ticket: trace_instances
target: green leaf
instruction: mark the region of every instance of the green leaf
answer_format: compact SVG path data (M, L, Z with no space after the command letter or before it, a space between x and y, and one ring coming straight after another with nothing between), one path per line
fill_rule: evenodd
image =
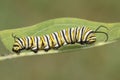
M88 27L93 30L95 30L98 26L102 25L107 27L110 30L107 30L103 28L100 29L100 30L105 32L108 33L109 37L108 41L106 42L104 42L104 41L106 37L105 35L101 34L96 34L97 38L97 40L94 45L89 45L81 46L77 44L73 45L69 45L61 47L59 50L51 50L47 52L41 51L40 50L38 54L44 54L57 53L66 52L66 51L68 52L76 50L78 51L81 50L80 48L84 49L103 45L116 41L119 37L120 39L120 23L109 23L95 22L81 19L73 18L57 18L59 19L54 19L50 20L34 25L22 28L12 29L1 31L0 32L0 38L6 49L9 50L9 53L14 53L11 50L12 46L14 42L14 40L11 35L13 34L11 33L13 33L19 37L30 36L39 36L52 33L52 32L59 31L63 29L65 29L71 27L76 27L80 26L78 27L84 26ZM18 56L34 55L32 52L28 51L24 51ZM19 55L15 55L15 57L17 56ZM2 53L4 53L3 51Z

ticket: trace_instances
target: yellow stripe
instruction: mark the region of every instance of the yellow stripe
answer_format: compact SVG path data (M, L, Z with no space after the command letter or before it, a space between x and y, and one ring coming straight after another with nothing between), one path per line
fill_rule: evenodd
M49 44L51 48L52 46L52 40L50 36L51 35L48 35L50 39L49 42L50 40Z
M30 47L34 46L33 45L33 41L31 36L30 38L30 44L31 46Z
M72 34L72 41L75 42L75 30L74 28L71 34ZM72 29L71 28L71 30L72 30Z
M62 46L64 41L63 41L62 37L60 33L60 31L56 33L58 33L58 35L60 46Z
M80 32L81 28L80 28L76 31L78 31L77 34L77 42L79 40L81 35Z
M67 42L70 43L70 39L68 35L68 29L64 30L66 31Z
M42 39L40 36L40 43L39 44L41 50L42 48L42 44L43 46Z
M33 46L32 45L32 43L31 36L29 42L30 42L29 47Z
M24 37L22 39L24 43L25 48L26 46L26 41Z
M90 36L95 36L95 34L93 33L89 35L87 39L88 40L90 40Z
M47 45L45 40L43 36L41 36L42 41L43 45L43 48Z
M31 38L33 46L32 44L32 46L35 47L35 43L33 35Z
M51 34L50 33L50 38L52 43L52 47L53 47L57 44L55 40L54 39L53 35Z
M85 35L89 30L89 28L85 28L85 30L83 32L82 41L84 39Z
M22 47L18 42L15 42L14 45L18 45L20 50Z

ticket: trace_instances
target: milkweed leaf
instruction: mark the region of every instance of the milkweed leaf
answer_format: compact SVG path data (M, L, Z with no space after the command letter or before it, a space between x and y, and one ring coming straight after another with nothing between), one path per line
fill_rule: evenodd
M6 56L4 58L2 57L1 59L6 59L10 58L10 56L11 54L12 57L11 58L18 56L22 56L35 55L32 52L28 51L24 51L19 55L14 54L11 50L14 40L12 36L12 34L14 34L18 37L31 36L39 36L52 33L53 32L72 27L79 27L84 26L88 27L93 30L95 30L98 26L102 25L107 27L110 30L107 30L103 28L100 29L100 31L104 31L104 32L108 33L109 37L108 41L106 42L104 42L106 36L105 36L101 34L96 34L97 38L97 41L94 43L96 44L88 45L81 46L77 44L73 45L69 45L61 47L60 49L56 51L57 50L52 50L47 52L41 51L38 52L38 54L46 54L55 53L66 52L66 51L68 52L72 50L76 50L76 49L78 50L85 49L93 47L101 46L107 44L109 44L116 41L116 40L120 38L120 23L109 23L95 22L81 19L73 18L59 18L57 19L53 19L39 23L38 24L26 27L14 29L10 29L2 31L0 31L0 38L3 44L4 44L3 46L8 50L10 54L10 55ZM17 56L14 56L15 55Z

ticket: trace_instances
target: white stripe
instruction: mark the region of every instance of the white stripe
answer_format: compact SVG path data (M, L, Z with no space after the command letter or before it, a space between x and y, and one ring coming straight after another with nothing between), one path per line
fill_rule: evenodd
M37 40L35 35L34 39L35 43L35 47L37 47Z
M76 31L74 31L75 33L74 32L75 39L75 43L78 39L77 38L78 33L77 30L78 32L78 28L77 26L74 30ZM77 32L77 33L76 34L76 32Z
M22 43L20 43L24 45L22 46L25 47L25 43L24 43L23 39L19 38L20 39Z
M54 33L52 33L54 40L56 43L57 44L53 47L58 47L59 46L57 42L57 40Z
M49 38L48 39L50 47L52 46L52 43L49 35L45 35Z
M44 34L45 44L46 42L46 44L44 49L48 49L49 48L47 40Z
M26 47L25 45L26 49L28 48L28 44L27 37L23 38L25 39Z
M64 44L62 45L66 45L67 44L63 36L62 31L60 31L60 32L62 36L63 41L64 39Z
M29 36L28 37L29 43L28 47L30 48L31 46L31 42L30 44L31 40Z
M68 39L66 35L66 30L64 28L63 33L64 31L64 35L66 39L66 41L68 41ZM64 45L66 45L65 43ZM67 43L68 42L66 42L66 43Z
M82 28L78 27L78 29L77 29L77 42L79 42L81 37L81 30L82 30ZM80 35L78 36L78 34ZM80 32L79 31L80 31ZM79 32L79 33L78 33Z
M34 44L35 44L32 49L32 50L36 50L37 49L36 42L36 37L32 37L34 38Z
M19 46L23 47L21 42L17 39L17 42L21 45Z
M66 30L65 29L63 30L64 36L66 36Z
M80 33L79 33L80 35L79 35L79 39L78 42L80 42L83 35L84 34L84 29L86 29L83 27L80 29ZM83 29L83 32L82 32L82 29ZM83 28L84 28L84 29ZM82 35L81 34L82 34Z
M75 30L74 28L71 28L71 37L73 42L75 42L75 33L74 29ZM74 31L74 33L72 32ZM73 34L72 35L72 33L73 33ZM73 36L74 36L74 37L73 38Z
M36 42L37 43L36 37L34 37L34 44L35 44L32 49L32 50L36 50L37 48Z
M38 48L41 49L40 38L41 37L37 36L38 40Z
M55 32L55 33L57 37L59 45L60 43L59 37L57 32Z
M92 37L92 39L96 39L96 37Z

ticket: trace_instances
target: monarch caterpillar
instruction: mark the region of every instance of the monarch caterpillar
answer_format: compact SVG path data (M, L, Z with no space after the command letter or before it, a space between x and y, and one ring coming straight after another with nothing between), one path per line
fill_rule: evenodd
M12 36L14 39L15 43L13 45L12 51L17 53L18 55L20 52L20 51L25 49L28 50L30 49L31 50L35 53L39 52L37 51L39 50L43 50L47 51L52 48L53 49L57 49L62 46L67 44L71 44L78 43L82 45L85 44L90 44L95 42L96 40L95 32L96 33L102 33L106 35L106 39L105 41L109 40L108 39L108 34L106 32L98 31L101 27L103 27L107 29L108 29L107 27L100 25L102 26L100 26L94 31L86 27L80 27L70 28L64 29L60 31L51 33L52 34L46 35L48 34L41 36L30 36L30 37L28 36L20 38L19 38L12 34Z

